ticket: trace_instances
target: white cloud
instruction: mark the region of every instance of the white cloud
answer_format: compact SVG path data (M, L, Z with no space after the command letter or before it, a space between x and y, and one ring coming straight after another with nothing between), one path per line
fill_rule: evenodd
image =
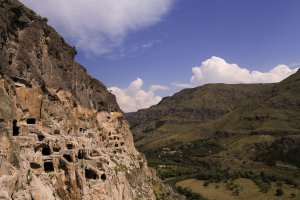
M150 91L154 92L158 90L166 90L170 89L166 86L162 85L151 85L150 87Z
M154 91L161 90L166 90L169 88L168 87L161 85L151 85L149 91L146 91L142 89L143 83L142 79L138 78L137 79L130 83L130 84L127 88L123 89L118 87L111 87L107 89L112 92L116 97L117 101L121 108L124 112L133 112L143 108L147 108L158 103L162 98L159 96L155 95Z
M193 67L192 69L193 75L190 80L190 83L187 84L183 83L174 83L172 84L178 87L192 87L202 85L208 83L269 83L278 82L289 76L297 71L297 69L292 69L286 65L278 65L269 71L267 72L254 71L250 71L247 69L241 67L236 64L227 63L224 59L214 56L202 62L201 66Z
M112 49L121 45L124 39L129 32L138 30L149 26L161 21L162 17L169 11L174 1L175 0L41 0L21 0L23 3L37 12L41 15L46 17L49 19L49 23L59 30L64 36L70 40L75 41L77 47L89 52L96 54L102 54L110 52Z
M189 83L185 83L175 82L170 83L174 86L181 88L191 88L195 86Z

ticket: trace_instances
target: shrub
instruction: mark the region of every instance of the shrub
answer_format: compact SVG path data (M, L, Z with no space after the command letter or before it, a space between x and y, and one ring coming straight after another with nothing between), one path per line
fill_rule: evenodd
M158 120L155 124L155 127L156 129L162 126L163 124L164 126L164 121L159 120L159 122Z
M180 186L178 186L177 189L179 193L185 196L186 196L187 200L207 200L203 197L201 197L203 196L197 193L192 192L192 190L188 188L184 188Z
M282 196L284 194L283 190L279 188L280 189L276 189L276 196Z
M289 178L286 178L285 180L286 184L293 185L297 185L297 183L293 180Z
M48 21L49 20L45 17L43 17L42 19L46 24Z
M261 179L252 179L255 183L261 190L261 191L266 193L267 192L270 190L271 184L269 182L265 182Z
M282 187L283 184L281 184L283 183L278 181L276 184L277 186Z
M203 186L207 187L209 185L209 181L205 181L203 184Z
M296 194L295 193L291 193L291 198L295 198L296 196Z

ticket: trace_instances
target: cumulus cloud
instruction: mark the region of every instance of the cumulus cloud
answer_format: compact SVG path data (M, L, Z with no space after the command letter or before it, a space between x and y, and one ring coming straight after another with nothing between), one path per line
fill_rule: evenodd
M149 26L161 21L162 17L170 10L174 0L41 0L21 0L23 3L37 12L41 15L46 17L49 19L49 23L59 30L65 37L74 42L77 47L89 52L96 54L104 54L110 52L112 49L121 45L124 39L129 32L138 30Z
M201 66L193 67L192 69L193 75L190 80L190 83L186 84L178 83L174 83L172 84L180 88L181 86L188 87L192 87L202 85L208 83L269 83L278 82L289 76L297 71L297 69L292 69L286 65L278 65L269 71L267 72L251 71L236 64L227 63L224 59L214 56L202 62Z
M162 98L159 96L155 95L154 91L161 90L166 90L169 88L168 87L161 85L151 85L149 91L146 91L142 89L143 83L142 79L138 78L136 80L132 81L128 87L124 89L117 87L111 87L107 89L112 92L116 97L117 101L121 108L124 112L133 112L143 108L147 108L158 103Z

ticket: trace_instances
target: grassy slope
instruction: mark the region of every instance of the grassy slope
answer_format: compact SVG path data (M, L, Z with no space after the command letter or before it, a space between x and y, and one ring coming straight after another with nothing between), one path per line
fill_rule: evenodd
M260 96L256 97L256 93L268 94L268 92L263 92L269 90L274 86L271 84L241 84L237 85L215 84L210 84L201 87L183 90L173 96L163 100L157 105L146 110L142 110L128 117L131 124L137 146L145 144L155 147L159 146L168 140L191 141L196 140L203 137L203 134L215 130L216 125L210 126L208 122L215 120L223 116L229 115L240 106L240 104L250 98L254 97L258 99L265 98ZM158 121L163 121L163 126L157 127L156 125ZM200 127L204 124L208 124L206 126Z
M186 89L164 100L157 105L145 110L143 110L131 115L128 119L132 125L137 146L154 148L163 146L167 141L172 140L184 141L188 142L205 137L216 132L243 133L258 133L267 134L296 133L300 133L300 72L297 73L278 84L254 84L250 85L244 84L233 85L219 84L213 84L191 89ZM157 121L162 121L161 126L157 126Z
M257 176L263 172L271 176L275 175L277 179L283 181L287 178L300 183L300 173L295 165L299 165L299 160L295 158L299 155L300 137L300 70L295 74L277 84L230 85L220 84L213 84L191 89L184 90L164 100L157 105L145 110L134 113L128 118L133 125L133 130L137 147L146 154L150 165L156 167L159 175L173 184L177 181L201 176L205 173L211 173L213 177L228 173L235 177L235 173L250 171ZM266 158L275 160L275 166L265 165ZM170 148L171 154L163 152L163 148ZM275 190L272 182L270 191ZM280 156L286 157L288 159L280 159ZM249 188L251 190L255 190L253 185ZM166 165L160 169L158 165ZM288 186L284 189L289 191Z

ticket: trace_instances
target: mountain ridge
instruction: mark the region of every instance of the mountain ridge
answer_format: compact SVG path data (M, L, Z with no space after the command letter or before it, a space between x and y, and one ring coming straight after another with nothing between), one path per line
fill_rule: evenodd
M149 165L156 168L160 177L184 195L191 196L195 193L201 194L204 199L222 199L223 195L230 199L275 199L275 190L283 190L282 184L285 184L284 192L289 191L282 199L296 198L300 195L300 176L299 171L300 163L299 159L300 145L300 69L294 74L279 83L265 84L211 84L183 90L147 109L125 115L125 119L129 121L137 148L146 155Z
M264 113L268 116L251 116L256 112L262 112L261 109L268 107L276 106L273 101L284 94L286 95L293 91L293 96L297 96L294 104L294 106L297 111L299 105L298 98L300 92L299 90L299 86L294 84L294 82L291 83L291 79L298 81L299 79L300 70L294 74L277 84L272 83L268 84L210 84L190 89L185 89L175 94L171 97L167 97L157 104L147 109L143 109L133 113L126 114L126 118L130 123L135 136L144 132L150 132L157 128L157 125L170 124L187 124L196 123L200 125L207 122L212 123L226 117L226 115L232 115L240 110L243 112L236 123L242 123L246 120L250 120L254 118L259 118L268 117L270 113ZM250 130L255 130L255 128L245 128L241 127L239 131ZM278 104L276 109L280 108ZM233 127L234 129L238 129L238 127ZM279 99L277 103L280 101L283 99ZM299 127L296 128L298 131ZM267 119L262 120L267 121Z

